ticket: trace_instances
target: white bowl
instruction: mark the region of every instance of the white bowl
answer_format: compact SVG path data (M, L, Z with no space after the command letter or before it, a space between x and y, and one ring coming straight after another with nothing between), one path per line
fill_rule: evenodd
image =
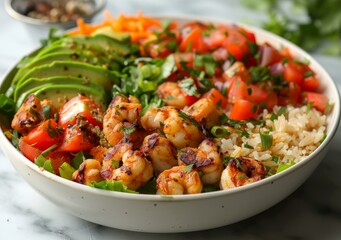
M271 207L285 198L299 187L311 174L321 161L327 152L331 141L337 129L340 118L340 98L336 85L325 70L308 54L296 46L281 38L263 30L243 25L247 29L254 32L259 43L267 41L277 47L287 46L295 56L309 60L312 68L319 76L324 94L328 96L334 104L333 108L328 117L327 137L323 142L310 156L286 170L280 173L255 183L230 190L219 191L194 195L166 196L122 193L96 189L61 178L46 171L41 170L14 148L0 130L0 137L1 147L7 157L22 177L35 189L52 202L72 214L81 218L98 224L121 229L145 232L183 232L210 229L234 223L255 215ZM183 22L195 20L211 22L230 23L226 20L198 19L190 17L168 17ZM14 67L5 77L0 86L0 93L8 88L12 77L16 70Z

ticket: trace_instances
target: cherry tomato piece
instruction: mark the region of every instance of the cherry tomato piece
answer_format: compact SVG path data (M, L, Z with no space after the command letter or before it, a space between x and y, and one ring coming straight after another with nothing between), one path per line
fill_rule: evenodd
M63 129L52 119L50 119L45 121L41 124L29 132L29 133L26 138L26 142L30 145L31 145L41 150L45 150L53 145L60 145L62 140L63 133Z
M307 91L302 93L303 98L305 103L308 104L308 103L312 103L312 106L319 110L319 111L324 112L326 111L328 104L328 98L324 95L319 93L311 92L310 92Z
M76 124L77 116L81 116L86 118L88 122L94 126L98 126L102 129L102 122L104 113L99 104L94 102L85 96L80 95L69 100L60 110L59 117L59 124L64 130L70 125Z
M248 120L254 118L256 118L258 110L258 106L251 102L247 100L237 100L234 104L231 110L230 117L231 119L236 120Z
M91 130L85 127L82 127L75 125L65 130L65 135L63 141L61 145L58 149L58 151L73 152L77 152L85 150L89 150L99 144L98 140L99 142L98 136L91 132Z
M201 97L204 98L208 98L212 100L216 105L221 107L224 108L226 107L227 103L227 98L222 95L216 88L212 88L206 93Z

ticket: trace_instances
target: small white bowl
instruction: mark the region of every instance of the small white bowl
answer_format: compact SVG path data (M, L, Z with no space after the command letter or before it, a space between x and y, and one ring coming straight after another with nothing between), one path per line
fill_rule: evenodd
M26 15L27 11L33 6L42 2L53 2L55 1L39 0L6 0L5 4L5 8L9 15L18 20L30 24L39 26L58 27L66 29L71 28L76 26L76 20L70 20L63 22L55 22L48 20L44 20L31 17ZM93 11L89 16L84 16L84 20L87 22L91 21L93 17L103 10L106 5L107 0L85 0L93 5Z
M145 232L183 232L210 229L234 223L255 215L267 209L281 201L298 188L312 173L319 164L327 152L331 141L337 129L340 118L340 98L336 85L325 70L308 54L293 44L281 38L263 30L243 25L247 29L255 33L258 43L266 41L277 47L284 46L288 47L295 56L309 60L310 65L320 78L323 92L334 104L333 108L327 119L328 125L326 138L323 142L310 156L286 170L280 173L255 183L233 189L193 195L167 196L122 193L96 189L67 180L42 170L17 151L0 130L0 137L1 147L6 155L18 172L31 186L56 205L78 217L98 224L121 229ZM225 23L229 21L187 17L173 17L164 17L182 22L195 21ZM5 77L0 86L0 93L9 87L12 76L16 71L14 67Z

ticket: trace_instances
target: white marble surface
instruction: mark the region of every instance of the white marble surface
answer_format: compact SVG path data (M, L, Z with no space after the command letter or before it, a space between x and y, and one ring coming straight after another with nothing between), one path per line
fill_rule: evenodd
M341 132L339 128L328 154L322 163L310 178L294 193L289 197L270 209L250 219L226 227L200 232L176 234L149 234L124 231L100 226L77 218L65 212L42 197L36 192L19 176L0 150L0 239L105 239L230 239L240 239L244 240L263 239L341 239L341 184L339 171L341 167L341 150L339 146L341 141ZM236 21L245 21L252 22L265 18L261 14L249 11L241 8L238 1L220 0L173 1L131 0L109 0L108 8L115 14L120 12L135 13L139 9L148 14L187 14L230 19ZM0 75L3 76L8 69L24 55L39 45L39 38L46 36L46 29L39 29L17 22L9 17L5 12L2 0L0 10ZM317 60L326 68L341 89L341 58L334 58L316 55Z

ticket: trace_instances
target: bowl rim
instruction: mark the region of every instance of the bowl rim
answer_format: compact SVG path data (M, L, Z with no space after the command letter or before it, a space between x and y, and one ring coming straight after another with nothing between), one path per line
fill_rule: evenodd
M20 13L13 8L12 3L17 0L5 0L5 9L10 16L16 20L22 22L35 25L41 26L45 25L50 26L73 26L76 24L76 20L69 20L65 22L54 22L47 20L42 20L29 17ZM107 4L107 0L95 0L96 6L94 9L94 11L90 16L84 17L85 20L89 20L92 18L104 9Z
M179 21L196 21L217 23L226 24L235 24L246 28L258 34L270 36L288 47L301 57L307 58L310 63L314 63L315 68L319 68L317 72L325 76L325 79L329 86L335 93L335 101L333 107L334 117L329 128L329 133L321 144L308 156L304 158L293 166L281 172L256 182L232 189L196 194L178 195L136 194L98 189L94 188L68 180L41 169L27 158L14 147L4 134L3 130L0 128L0 136L1 148L9 148L9 151L14 152L17 158L20 162L28 167L33 171L44 176L48 179L66 187L86 193L96 194L101 196L132 200L160 202L168 201L172 202L177 201L189 201L220 197L227 195L233 195L242 192L261 187L264 185L271 184L280 179L288 175L292 174L299 169L310 163L311 159L318 156L321 151L328 147L332 139L336 133L340 122L340 95L339 90L335 82L321 64L305 51L299 47L285 39L263 29L227 19L207 17L202 17L191 15L171 14L173 15L149 15L149 16L161 19L169 19ZM17 63L5 73L0 80L0 88L4 81L9 74L15 67ZM8 159L12 162L14 160Z

